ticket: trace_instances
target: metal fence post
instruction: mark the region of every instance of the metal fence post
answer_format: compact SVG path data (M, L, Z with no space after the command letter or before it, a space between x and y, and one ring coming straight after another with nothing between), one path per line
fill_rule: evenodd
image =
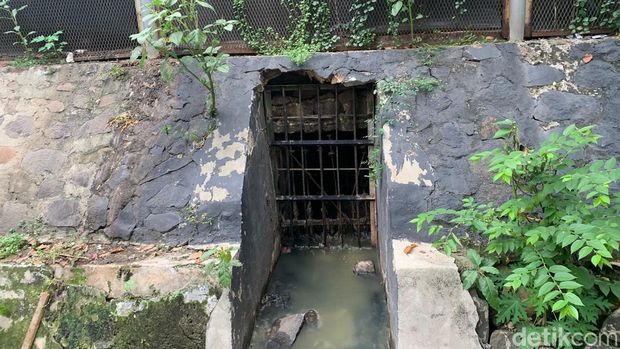
M526 0L509 0L509 41L522 41L524 38L525 31L526 13Z
M136 6L136 11L138 30L140 32L146 28L150 26L156 26L156 23L149 24L145 19L149 12L148 6L152 0L134 0L135 8ZM159 53L151 47L148 47L147 52L148 56L154 58L159 56Z

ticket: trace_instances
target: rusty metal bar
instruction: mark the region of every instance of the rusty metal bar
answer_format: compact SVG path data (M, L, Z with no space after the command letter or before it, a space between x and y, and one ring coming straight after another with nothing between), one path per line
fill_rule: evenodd
M306 201L310 200L319 201L368 201L376 199L372 196L368 195L280 195L276 196L276 200L281 201L295 201L302 200Z
M364 159L373 143L358 127L358 123L372 119L372 114L358 108L359 98L374 99L374 95L358 87L326 86L317 85L301 85L268 87L266 91L275 91L282 96L282 101L277 104L279 116L273 116L275 111L266 112L270 129L273 130L271 142L275 155L275 172L281 179L277 188L276 197L280 211L280 225L290 234L289 238L296 244L317 244L325 246L351 244L364 245L371 234L373 218L371 214L371 207L375 207L373 191L367 186L370 181L363 181L361 176L371 170L360 162ZM353 103L352 108L346 107L348 114L340 114L343 109L341 103ZM322 91L330 91L326 99L321 99ZM375 102L366 100L366 108L370 111L369 105ZM316 102L316 112L312 111L313 107ZM323 111L329 111L327 118Z

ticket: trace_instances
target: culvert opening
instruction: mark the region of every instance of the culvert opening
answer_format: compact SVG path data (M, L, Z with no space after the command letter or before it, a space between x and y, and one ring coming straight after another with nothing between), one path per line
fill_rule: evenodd
M370 179L369 156L373 147L374 88L371 84L349 87L339 84L321 84L304 75L292 74L276 78L267 85L264 95L264 104L274 166L275 186L281 231L282 245L293 247L366 247L376 244L375 186Z
M379 265L378 250L370 248L356 248L373 246L377 238L375 211L375 187L369 177L368 157L373 148L374 93L372 85L349 86L321 84L309 78L312 74L301 72L282 74L264 87L263 100L267 136L270 146L282 250L259 305L250 348L274 348L279 347L308 348L379 349L388 348L387 308ZM374 262L375 273L369 268L361 272L360 265L374 265L368 261Z

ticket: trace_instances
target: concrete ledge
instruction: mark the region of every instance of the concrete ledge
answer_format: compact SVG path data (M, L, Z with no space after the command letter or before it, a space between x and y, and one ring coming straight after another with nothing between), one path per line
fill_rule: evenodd
M392 335L395 349L425 349L429 348L476 349L481 348L476 331L478 317L475 305L469 293L463 288L454 259L441 253L429 244L421 243L408 255L403 250L412 242L405 240L392 240L393 252L393 270L398 289L388 292L388 297L396 297L396 309L391 309L398 313L396 324L392 323Z

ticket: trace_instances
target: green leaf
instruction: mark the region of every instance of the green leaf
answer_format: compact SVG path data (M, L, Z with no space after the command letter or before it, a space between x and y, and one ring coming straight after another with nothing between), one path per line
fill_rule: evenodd
M584 246L580 251L578 255L578 259L580 260L584 258L590 254L593 250L593 248L589 246Z
M174 73L174 71L168 59L164 59L166 60L163 60L160 66L160 72L163 80L168 82L172 80Z
M131 62L135 62L140 56L141 55L143 50L142 46L138 46L134 48L131 53L130 60Z
M616 159L612 157L613 158L611 158L605 162L605 166L604 166L606 170L611 170L615 169L616 165Z
M615 282L611 284L610 287L611 292L616 296L616 298L620 299L620 281L613 281Z
M552 307L552 311L556 312L565 307L568 303L568 301L563 299L555 302Z
M198 0L196 0L196 3L201 6L205 8L209 9L213 11L215 11L214 7L208 3L204 1Z
M601 255L597 254L596 254L592 256L591 261L593 265L597 266L601 263L602 257Z
M228 73L229 71L229 66L226 64L221 64L223 65L218 65L217 67L217 71L224 73Z
M551 282L547 282L541 286L538 292L538 297L541 297L549 292L554 288L555 284L556 283Z
M564 307L560 313L560 319L564 318L564 317L568 316L576 320L580 319L579 318L579 314L576 308L572 305L567 305L569 306Z
M482 262L482 259L479 254L475 250L471 249L469 249L467 253L467 255L470 261L476 266L480 266Z
M585 240L576 240L576 241L572 243L570 251L571 251L571 254L575 253L578 250L585 245Z
M391 14L392 16L396 16L399 14L403 7L403 1L397 1L392 5L391 10Z
M564 290L576 289L582 287L582 285L574 281L564 281L559 284L559 287Z
M463 285L464 289L470 289L476 281L478 276L477 272L473 270L467 270L463 272Z
M557 290L555 290L546 294L543 300L543 303L546 303L557 297L557 296L561 294L561 292Z
M584 305L581 300L578 296L571 292L569 292L564 294L564 299L568 301L570 303L579 306L584 306Z
M575 276L569 273L565 272L561 272L554 275L554 280L558 282L575 280L576 278Z
M549 268L549 270L553 273L570 273L570 269L562 265L554 265Z
M494 134L493 138L496 139L502 139L511 134L512 133L512 129L500 129Z
M182 31L178 31L171 34L170 34L169 38L171 42L177 46L180 46L183 38L184 33Z

